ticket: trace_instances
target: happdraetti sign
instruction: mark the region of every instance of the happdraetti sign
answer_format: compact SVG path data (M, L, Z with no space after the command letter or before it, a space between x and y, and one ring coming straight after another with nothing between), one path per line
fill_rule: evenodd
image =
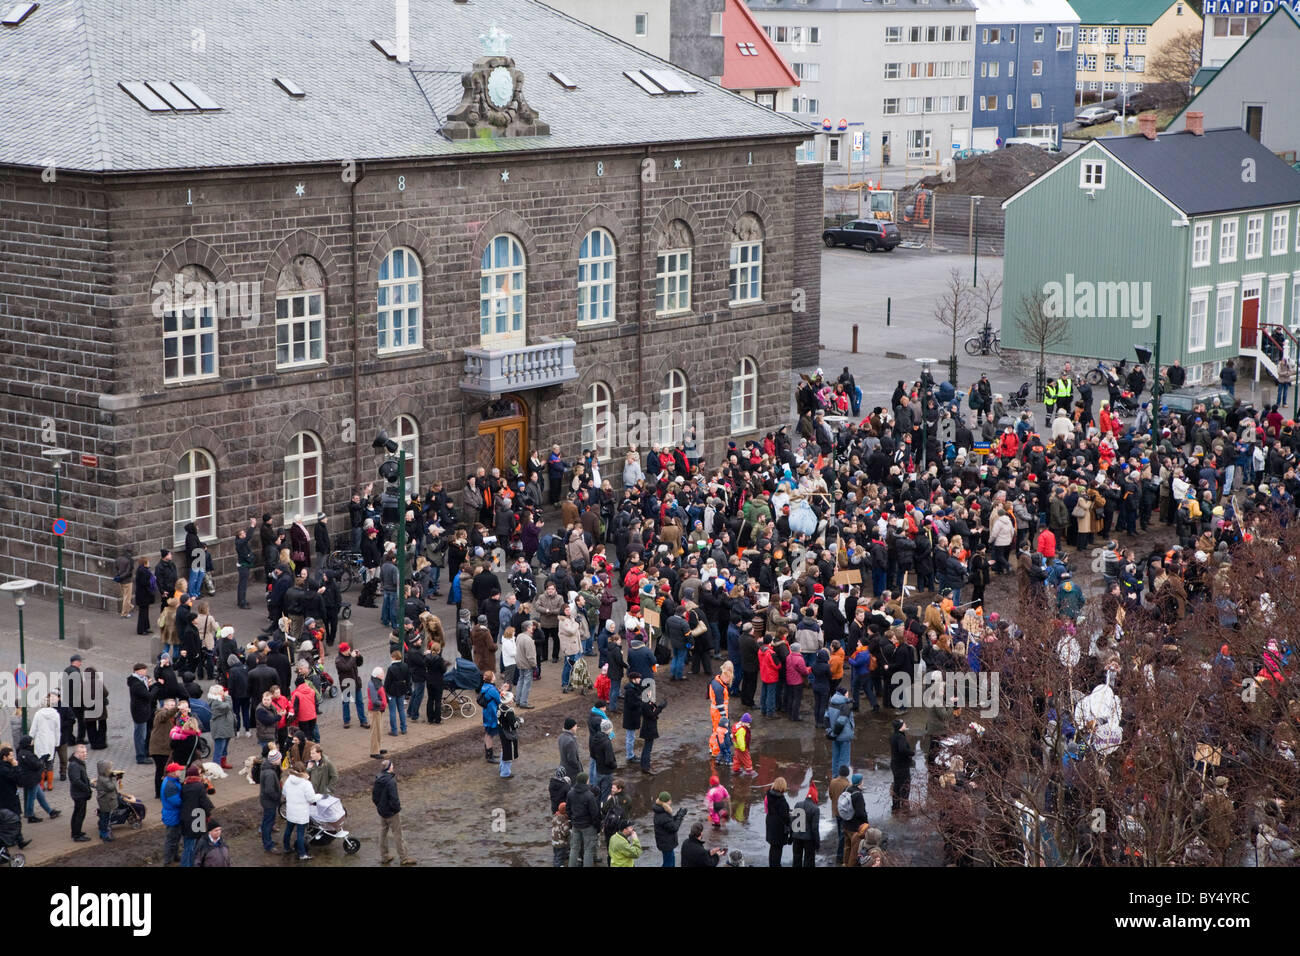
M1294 9L1300 9L1300 0L1203 0L1203 15L1266 15L1271 13L1280 5L1288 6Z

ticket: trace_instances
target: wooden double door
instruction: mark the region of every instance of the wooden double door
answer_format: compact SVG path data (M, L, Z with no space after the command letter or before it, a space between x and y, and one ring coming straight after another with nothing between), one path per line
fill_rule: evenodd
M527 407L522 400L507 397L489 406L478 428L476 463L486 469L499 468L503 474L512 459L526 460L529 452Z

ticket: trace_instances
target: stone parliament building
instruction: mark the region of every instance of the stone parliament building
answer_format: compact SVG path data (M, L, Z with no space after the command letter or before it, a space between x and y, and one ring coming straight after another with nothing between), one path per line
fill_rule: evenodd
M409 478L422 489L437 478L458 489L467 472L559 443L567 457L594 446L617 484L626 412L656 413L654 437L679 442L685 422L697 425L707 461L717 461L729 441L759 437L789 418L791 368L817 360L822 167L795 164L802 126L531 0L416 0L406 21L391 0L337 0L249 5L228 0L46 0L0 27L0 403L0 574L54 580L54 474L44 449L67 448L61 477L68 598L96 604L114 597L113 560L123 552L155 558L195 520L223 575L234 570L233 533L266 510L278 524L323 510L341 531L351 491L375 478L371 437L383 427L407 449Z

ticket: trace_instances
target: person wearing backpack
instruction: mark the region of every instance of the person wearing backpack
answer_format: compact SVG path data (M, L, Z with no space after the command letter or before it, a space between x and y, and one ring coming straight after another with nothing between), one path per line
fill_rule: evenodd
M850 778L850 786L840 793L836 806L836 815L842 826L843 834L855 833L864 825L869 823L865 802L865 798L861 788L863 777L862 773L854 773ZM849 841L845 839L844 856L840 858L843 865L847 866L851 847Z
M610 785L610 793L601 806L601 832L603 841L607 848L614 835L629 825L631 818L631 802L625 792L625 786L622 780L613 780Z
M855 720L852 710L852 704L841 685L836 687L825 714L826 735L832 742L832 768L850 765L851 755L851 745L855 735Z
M837 835L837 845L834 859L838 862L843 858L846 836L844 829L844 822L838 816L839 797L850 785L850 768L846 765L840 765L836 776L831 780L828 788L831 817L835 820Z

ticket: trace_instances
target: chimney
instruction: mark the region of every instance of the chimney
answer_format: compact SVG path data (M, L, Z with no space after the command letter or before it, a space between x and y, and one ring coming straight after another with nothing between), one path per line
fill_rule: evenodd
M410 63L410 39L409 0L396 0L396 34L397 62L405 64Z
M1186 115L1186 130L1196 136L1204 136L1203 122L1204 116L1202 111L1189 111Z
M1151 140L1156 140L1156 130L1157 118L1155 113L1145 113L1138 116L1140 134Z

